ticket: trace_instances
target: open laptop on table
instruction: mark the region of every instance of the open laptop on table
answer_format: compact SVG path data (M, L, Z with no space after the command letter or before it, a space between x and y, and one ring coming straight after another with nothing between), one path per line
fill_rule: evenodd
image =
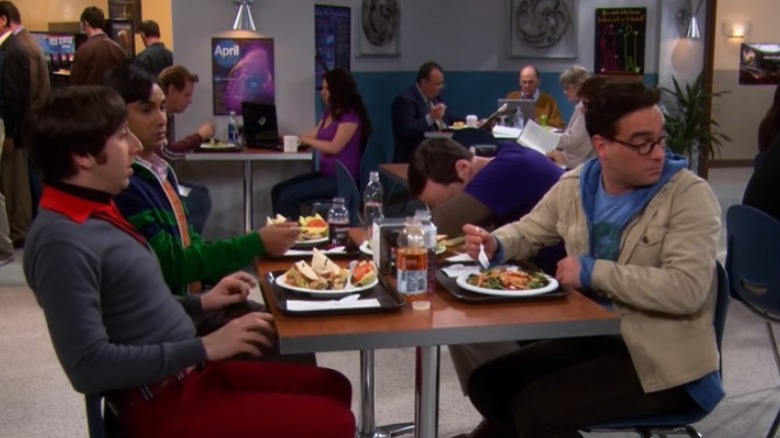
M259 148L277 150L282 150L279 134L276 111L275 105L244 101L242 104L242 113L244 125L244 137L247 148Z
M502 105L507 104L507 109L502 114L513 116L516 112L516 108L519 106L523 113L524 125L534 119L535 111L535 100L529 99L508 99L500 98L497 102L497 108L501 108Z

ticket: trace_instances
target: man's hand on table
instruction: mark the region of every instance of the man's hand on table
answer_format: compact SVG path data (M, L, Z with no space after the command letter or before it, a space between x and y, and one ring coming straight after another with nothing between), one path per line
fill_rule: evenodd
M276 333L273 323L273 316L267 313L253 312L232 320L216 331L202 338L208 361L215 361L227 359L243 353L258 357L262 356L264 349L273 350Z
M294 222L287 222L280 224L275 224L264 227L257 231L261 238L266 249L268 255L275 257L283 255L293 245L300 235L301 230L299 225Z
M498 248L498 244L495 238L483 228L471 224L467 224L462 227L464 233L465 241L465 248L466 252L472 259L477 260L478 254L480 250L480 245L483 245L488 259L492 260L493 259Z
M245 272L237 272L222 278L219 283L206 293L201 296L201 306L205 312L221 309L230 305L246 301L248 295L250 291L256 284L255 280L252 276Z
M557 262L556 279L560 285L566 288L582 289L580 279L581 265L579 257L568 256Z

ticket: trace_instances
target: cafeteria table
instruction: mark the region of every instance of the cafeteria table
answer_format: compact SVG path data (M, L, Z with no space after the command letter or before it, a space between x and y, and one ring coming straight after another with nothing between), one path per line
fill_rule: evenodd
M382 313L315 316L286 315L280 311L272 293L264 293L269 311L273 313L279 336L279 345L281 354L416 347L415 414L415 437L436 438L438 427L438 386L439 350L442 345L606 335L619 333L619 319L617 315L575 291L571 291L565 299L495 304L469 304L458 301L437 283L436 291L429 295L430 309L422 311L414 310L408 304L395 312ZM265 291L270 286L264 276L268 272L288 269L292 262L288 260L264 260L256 266ZM350 237L357 242L363 242L363 229L350 229ZM348 260L342 260L338 263L346 264Z

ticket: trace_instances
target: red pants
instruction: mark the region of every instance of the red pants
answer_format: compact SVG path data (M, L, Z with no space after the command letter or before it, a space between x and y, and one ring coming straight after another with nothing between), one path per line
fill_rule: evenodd
M147 402L134 403L132 407L118 413L124 431L133 437L233 437L304 438L308 437L329 438L352 438L355 434L355 420L351 410L351 387L349 381L337 371L318 367L279 363L244 361L209 362L202 371L194 371Z

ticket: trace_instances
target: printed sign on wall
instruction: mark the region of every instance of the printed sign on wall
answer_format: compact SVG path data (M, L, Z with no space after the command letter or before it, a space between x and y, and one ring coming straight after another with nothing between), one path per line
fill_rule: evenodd
M643 75L645 71L645 52L647 8L600 8L595 10L595 54L594 73L610 75Z
M275 104L274 71L274 46L273 39L267 38L212 38L213 109L215 115L227 115L231 110L241 115L241 101L247 101L270 104Z
M740 56L739 84L744 85L753 85L776 84L780 83L780 44L754 43L744 43L741 45Z
M315 73L316 89L321 89L323 77L326 71L337 68L350 69L351 19L351 8L326 5L315 5Z

